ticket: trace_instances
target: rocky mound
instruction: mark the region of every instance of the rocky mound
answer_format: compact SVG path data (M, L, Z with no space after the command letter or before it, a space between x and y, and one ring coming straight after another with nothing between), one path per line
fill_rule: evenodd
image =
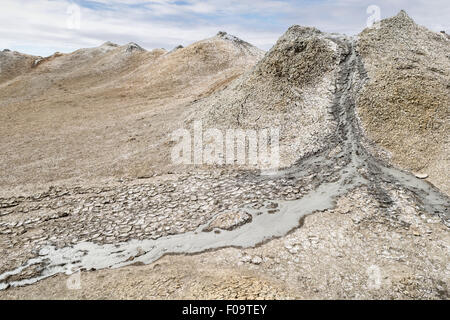
M230 128L257 129L276 127L280 128L280 153L282 166L288 166L303 155L316 151L322 147L325 137L333 131L333 122L329 116L334 88L334 75L339 61L337 46L328 36L317 29L297 26L293 26L280 38L276 44L253 69L232 83L224 90L199 102L197 106L198 112L192 120L202 119L209 127Z
M448 134L449 130L448 109L450 102L450 41L445 34L432 32L417 24L402 10L397 16L381 21L380 28L367 28L359 36L359 50L370 79L358 99L358 112L363 126L368 137L384 149L391 158L394 163L408 169L428 174L429 180L448 193L450 190L447 184L449 177L449 162L448 158L449 146Z

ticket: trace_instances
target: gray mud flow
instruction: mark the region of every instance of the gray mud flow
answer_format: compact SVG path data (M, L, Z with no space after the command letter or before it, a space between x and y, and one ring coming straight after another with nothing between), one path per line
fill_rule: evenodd
M50 246L42 249L37 257L29 260L26 264L0 275L0 289L30 284L58 273L70 274L79 270L96 270L106 268L116 268L140 262L147 264L153 262L166 254L192 254L225 247L252 247L271 239L282 236L299 226L299 220L306 215L333 208L337 199L358 186L367 186L381 204L389 207L393 202L383 185L388 184L409 190L416 198L423 210L439 215L447 226L450 226L448 210L450 202L449 198L429 183L419 179L406 172L396 169L374 158L361 144L362 135L355 113L355 98L367 78L363 65L355 49L355 40L342 36L327 35L328 38L336 43L342 53L339 75L336 81L335 101L331 111L338 124L336 132L329 139L329 146L321 151L298 160L296 164L271 176L253 175L252 179L270 179L274 181L281 178L286 179L314 175L314 189L298 200L286 201L276 201L281 211L276 214L269 214L267 209L262 212L243 205L242 210L252 215L252 222L229 231L223 230L219 233L202 231L207 224L201 226L195 231L163 237L155 240L133 240L123 243L100 245L88 242L82 242L70 247L59 249ZM7 282L9 276L19 274L25 269L34 265L44 266L39 276L23 280ZM330 151L338 149L331 157Z

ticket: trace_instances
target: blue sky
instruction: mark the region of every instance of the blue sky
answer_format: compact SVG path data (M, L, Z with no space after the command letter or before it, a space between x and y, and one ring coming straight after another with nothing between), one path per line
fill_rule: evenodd
M0 50L5 48L31 54L46 56L57 52L70 52L79 48L97 46L107 41L123 44L130 42L135 42L147 49L158 48L171 49L180 44L185 46L196 41L210 37L222 30L239 37L267 51L287 29L291 25L296 24L316 27L324 31L356 34L366 27L367 20L372 13L367 13L367 8L371 5L379 6L381 19L397 14L402 8L418 23L432 30L450 32L450 0L383 0L379 1L351 0L228 0L123 0L2 0L0 14Z

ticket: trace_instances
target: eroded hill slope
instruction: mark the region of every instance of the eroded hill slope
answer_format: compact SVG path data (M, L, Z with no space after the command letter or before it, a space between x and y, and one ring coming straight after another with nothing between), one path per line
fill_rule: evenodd
M388 153L394 163L404 168L428 174L429 180L446 192L450 192L448 184L450 168L449 163L449 153L450 149L448 135L449 130L450 82L450 40L445 34L432 32L416 24L403 10L397 16L381 21L380 27L366 29L359 35L358 48L369 76L369 80L358 99L358 113L367 136Z
M0 129L2 152L0 168L3 173L0 179L0 185L4 187L47 184L70 179L92 179L114 177L136 177L166 170L170 165L167 161L170 150L168 133L179 127L190 102L201 96L207 96L244 72L262 57L263 52L247 43L222 32L216 36L170 52L160 49L147 51L132 43L120 46L108 42L97 48L81 49L69 54L56 54L46 58L23 56L20 70L0 83L0 115L4 122ZM5 58L2 65L10 62ZM1 57L10 55L7 51Z
M196 106L198 112L192 120L201 118L207 126L217 128L261 129L275 127L280 128L280 148L281 166L289 166L301 157L309 153L315 152L323 147L327 136L335 130L335 124L329 111L333 102L333 95L335 88L334 80L339 62L339 54L336 43L327 35L314 28L296 26L292 26L258 64L224 90L217 93L199 102Z

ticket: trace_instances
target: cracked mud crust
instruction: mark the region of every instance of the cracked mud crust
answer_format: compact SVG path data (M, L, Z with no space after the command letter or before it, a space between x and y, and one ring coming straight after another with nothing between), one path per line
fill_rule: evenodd
M80 276L81 290L68 290L66 284L69 276L57 275L27 287L12 288L0 292L0 299L69 299L273 299L449 299L450 271L447 267L448 261L449 236L447 228L435 216L418 212L411 195L401 190L391 190L398 206L388 211L379 210L379 204L365 187L339 199L335 209L314 213L304 219L302 226L282 238L273 240L254 248L244 249L230 248L188 256L167 256L149 265L137 265L118 269L82 272Z

